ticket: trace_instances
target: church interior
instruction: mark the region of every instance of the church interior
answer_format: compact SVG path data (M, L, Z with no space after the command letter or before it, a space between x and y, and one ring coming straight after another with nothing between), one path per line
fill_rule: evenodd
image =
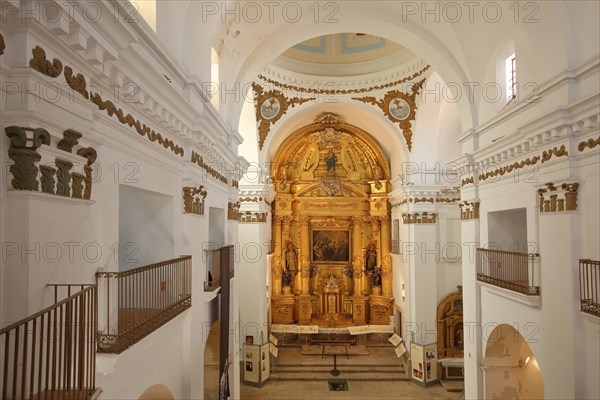
M325 399L600 399L600 90L600 3L580 0L494 2L332 1L294 2L167 0L0 0L1 181L0 186L0 376L2 399Z

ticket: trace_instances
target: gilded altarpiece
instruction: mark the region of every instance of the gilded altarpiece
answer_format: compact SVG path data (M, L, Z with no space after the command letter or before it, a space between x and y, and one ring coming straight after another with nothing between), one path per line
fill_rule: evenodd
M437 313L438 358L444 358L448 357L453 358L460 358L464 356L464 342L463 317L462 286L458 286L457 291L449 294L439 303Z
M339 327L368 324L388 324L393 311L390 216L390 207L388 199L390 172L389 163L379 144L366 131L346 123L338 114L322 113L317 116L314 123L303 127L291 134L280 147L273 160L272 175L276 194L273 211L273 231L274 254L272 266L272 323L284 324L318 325L324 327Z

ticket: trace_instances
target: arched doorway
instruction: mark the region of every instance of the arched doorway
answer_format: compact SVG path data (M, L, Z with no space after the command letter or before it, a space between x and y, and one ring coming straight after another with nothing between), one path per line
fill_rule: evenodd
M542 373L532 350L521 334L511 326L506 324L501 324L494 329L489 336L486 348L483 368L484 372L485 394L485 399L544 399L544 385Z
M272 272L273 291L272 302L272 322L278 324L298 323L303 325L312 324L327 327L338 327L368 324L389 324L389 316L393 313L390 216L388 193L390 189L390 171L389 162L376 140L362 129L346 123L341 115L334 113L321 113L315 116L314 122L295 131L283 142L273 160L272 174L276 194L274 210L273 240L275 247Z
M157 384L152 386L145 390L139 398L139 400L175 400L170 390L164 385L160 384Z

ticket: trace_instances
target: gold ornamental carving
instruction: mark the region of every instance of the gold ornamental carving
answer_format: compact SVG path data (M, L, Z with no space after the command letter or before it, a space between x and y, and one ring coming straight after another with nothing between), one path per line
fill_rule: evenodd
M284 317L284 318L289 316L293 307L293 304L277 304L279 305L275 305L275 309L280 316Z
M407 145L409 152L412 150L412 122L415 120L417 107L416 102L416 97L420 92L426 79L424 78L412 85L410 93L406 93L395 90L389 91L385 94L383 99L378 99L373 96L357 97L351 98L364 103L368 103L379 107L386 117L391 121L398 124L401 130Z
M228 206L228 220L233 220L240 221L240 212L239 207L240 209L240 203L238 202L234 203L229 201Z
M437 222L437 213L423 212L419 213L419 212L413 213L402 213L403 224L433 224Z
M473 184L474 182L474 177L466 177L468 178L463 178L461 182L461 187L463 187L469 184Z
M387 315L388 314L389 306L378 304L373 304L372 309L378 319L380 320L384 319Z
M583 151L587 148L592 149L599 145L600 145L600 137L599 137L595 139L591 138L585 141L583 141L578 144L578 148L579 152Z
M240 214L240 222L243 223L263 223L267 222L268 213L266 212L254 212L246 211L246 212Z
M111 117L115 117L120 123L134 128L142 136L146 136L151 142L155 142L167 149L169 149L175 154L183 157L184 153L183 147L177 145L170 139L166 138L160 133L155 131L130 114L126 114L110 100L104 100L99 93L89 93L86 88L87 83L85 78L81 73L74 76L71 67L65 66L65 79L70 87L97 106L100 111L105 111ZM63 65L61 61L57 59L53 59L52 63L46 59L45 51L41 47L37 46L32 51L33 57L30 61L30 67L52 78L57 78L63 70Z
M87 84L84 76L80 73L75 76L73 75L73 71L71 67L65 65L64 70L64 76L66 81L70 88L76 92L81 94L84 98L89 99L89 94L87 90L86 91Z
M228 182L226 177L208 164L204 162L203 157L194 151L192 150L191 158L191 162L194 163L206 171L211 176L225 184L229 183Z
M482 181L499 176L503 176L508 173L521 169L527 166L535 165L539 162L543 163L548 161L554 157L559 157L568 156L568 152L565 145L562 146L543 151L541 155L533 156L519 162L516 162L507 166L497 168L493 170L479 175L479 181ZM468 183L473 183L473 178L466 178L470 180ZM463 181L463 187L464 185L464 180Z
M539 203L539 211L542 213L565 211L573 211L577 210L577 199L579 183L564 183L558 187L553 183L546 183L546 188L542 188L538 189Z
M204 188L204 186L184 186L183 189L183 193L184 213L190 213L198 215L204 215L204 209L205 199L207 196L207 192Z
M309 101L316 100L316 98L303 98L295 97L290 99L284 95L281 91L275 90L265 91L261 85L253 82L252 86L255 96L256 119L258 124L259 140L259 148L261 151L272 126L291 108Z
M46 58L46 54L44 49L38 46L37 46L32 50L33 56L29 63L30 67L45 75L54 78L58 77L61 73L63 69L63 65L61 61L55 58L51 62Z
M461 210L461 220L466 220L479 219L479 208L480 202L471 202L466 201L458 203Z
M373 86L365 88L349 89L336 90L332 89L321 89L305 88L300 86L287 84L273 80L262 75L258 75L258 78L277 87L296 92L305 93L330 95L341 94L354 94L371 92L393 87L415 79L420 76L432 66L428 65L419 71L407 77L395 81L380 85Z

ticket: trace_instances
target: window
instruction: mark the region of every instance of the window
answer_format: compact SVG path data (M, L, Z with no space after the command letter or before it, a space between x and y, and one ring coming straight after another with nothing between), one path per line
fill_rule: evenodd
M513 52L506 60L506 83L507 101L513 100L516 96L517 87L516 82L516 64L515 55Z

